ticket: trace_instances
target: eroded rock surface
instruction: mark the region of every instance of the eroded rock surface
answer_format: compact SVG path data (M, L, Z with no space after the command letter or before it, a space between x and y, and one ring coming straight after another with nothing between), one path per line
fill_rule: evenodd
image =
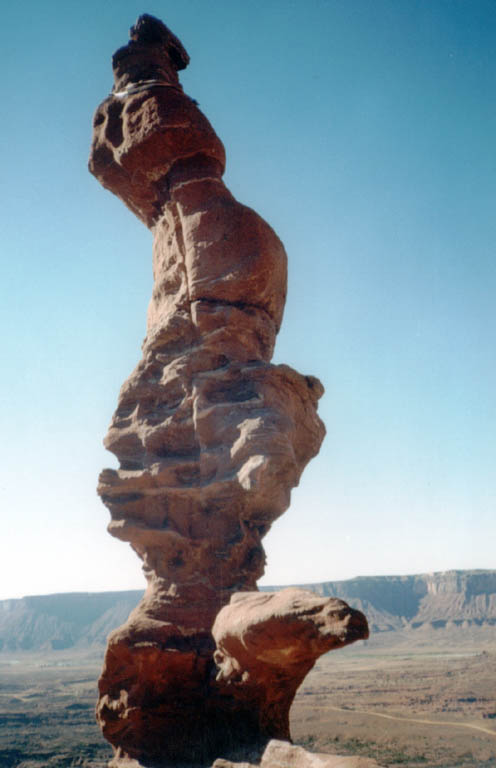
M152 230L154 282L142 359L121 389L118 406L104 444L119 458L120 469L102 471L98 491L111 513L110 534L130 543L142 560L149 588L125 624L110 635L99 691L98 718L105 736L117 750L114 765L134 759L151 766L210 760L233 746L282 735L279 722L261 724L260 711L216 678L212 624L233 593L254 591L266 561L261 541L276 518L284 512L305 465L318 452L325 430L315 410L323 390L319 380L270 361L286 298L286 253L276 234L257 213L236 201L223 183L224 147L198 106L182 90L177 74L190 60L179 40L159 20L144 15L131 30L131 40L113 56L114 89L96 111L89 170Z
M219 669L217 681L223 691L231 692L258 713L260 732L290 740L289 711L297 689L320 655L368 636L367 622L364 615L339 599L319 597L307 589L288 588L275 593L248 592L234 594L229 604L220 611L212 629L217 648L214 659Z

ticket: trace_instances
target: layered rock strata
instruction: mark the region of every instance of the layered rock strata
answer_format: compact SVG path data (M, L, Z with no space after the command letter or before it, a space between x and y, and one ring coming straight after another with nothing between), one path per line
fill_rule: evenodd
M219 612L235 592L253 592L264 569L265 556L261 541L276 518L284 512L305 465L318 451L325 431L315 409L323 390L317 378L301 375L287 366L270 364L286 296L286 253L277 235L257 213L236 201L221 180L225 162L223 145L194 101L183 92L177 74L190 60L180 41L159 20L143 15L131 30L131 40L113 56L114 88L96 111L89 169L105 187L117 195L153 232L153 287L142 359L123 386L105 444L119 459L120 469L102 471L98 491L111 513L109 533L130 544L142 560L148 584L145 596L124 625L110 635L99 690L97 716L104 734L116 750L115 766L130 758L151 766L210 760L239 743L288 736L287 717L267 716L261 681L255 692L226 679L224 659L218 681L212 627ZM349 643L366 632L366 623L346 606L350 631L339 636Z

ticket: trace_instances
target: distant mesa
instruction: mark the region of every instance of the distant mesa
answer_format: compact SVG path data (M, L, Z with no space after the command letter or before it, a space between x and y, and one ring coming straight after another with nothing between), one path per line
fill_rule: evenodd
M371 635L402 630L437 629L449 626L471 627L496 625L496 570L481 570L471 571L456 570L420 575L363 577L348 580L299 585L321 596L342 598L351 606L367 613ZM108 633L127 618L143 596L143 590L117 592L58 594L0 601L0 648L5 654L24 651L89 650L94 653L103 653ZM272 591L281 587L266 587L263 591Z

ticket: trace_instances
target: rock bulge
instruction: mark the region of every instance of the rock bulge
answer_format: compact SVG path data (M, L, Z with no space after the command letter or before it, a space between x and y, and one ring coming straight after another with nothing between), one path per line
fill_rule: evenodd
M164 765L211 760L243 742L289 737L285 702L283 716L266 716L270 693L259 693L268 683L261 679L248 695L214 665L213 621L235 593L253 593L264 568L265 557L261 539L289 504L290 494L307 462L318 452L325 431L315 409L323 390L317 378L301 375L287 366L270 364L286 296L286 253L277 235L257 213L236 201L221 180L225 161L224 148L206 118L182 89L177 74L190 60L179 40L159 21L145 14L131 30L131 40L113 56L115 88L96 111L89 170L152 230L154 282L142 359L123 386L105 444L119 459L120 469L102 471L98 491L111 513L110 534L129 542L142 560L148 584L145 596L123 627L111 633L99 687L98 720L116 753L114 766L132 758L144 765ZM341 645L366 634L366 620L342 603L342 620L350 629L339 629ZM309 668L325 646L311 640L304 667ZM301 619L290 624L300 636ZM292 701L297 685L287 687Z

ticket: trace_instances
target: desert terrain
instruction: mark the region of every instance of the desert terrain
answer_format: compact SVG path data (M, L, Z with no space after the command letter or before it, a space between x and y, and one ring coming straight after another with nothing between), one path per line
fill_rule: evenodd
M383 766L465 768L488 768L496 765L496 634L493 626L480 626L407 629L403 631L373 633L369 640L323 656L299 689L292 711L292 730L294 741L313 751L372 756ZM100 670L102 654L91 649L29 653L4 653L0 655L0 767L5 768L32 768L70 766L102 768L111 754L94 721L96 683Z
M304 682L297 695L292 711L292 732L294 740L312 750L369 756L386 766L474 766L496 766L496 639L493 627L450 628L413 630L372 635L370 640L322 657Z
M112 753L110 746L105 743L93 717L96 698L96 682L100 673L101 661L95 654L51 652L18 656L3 655L0 659L0 768L31 768L73 766L91 766L97 768L104 766Z

